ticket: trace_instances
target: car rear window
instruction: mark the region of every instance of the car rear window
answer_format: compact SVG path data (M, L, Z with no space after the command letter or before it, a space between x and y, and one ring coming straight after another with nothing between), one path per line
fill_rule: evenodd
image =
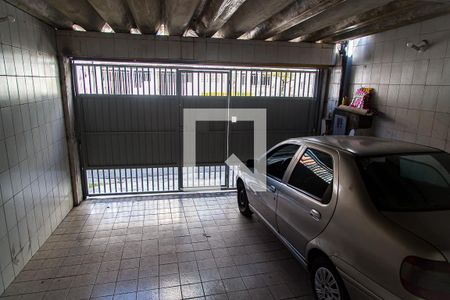
M357 158L359 167L364 181L368 191L372 199L379 210L386 211L419 211L442 210L450 210L450 154L442 152L435 153L401 154L372 157L363 157Z

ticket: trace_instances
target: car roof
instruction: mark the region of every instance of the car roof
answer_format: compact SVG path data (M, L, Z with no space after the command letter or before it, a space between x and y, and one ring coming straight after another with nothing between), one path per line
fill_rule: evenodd
M343 151L349 152L355 155L362 156L373 156L391 154L407 153L430 152L438 152L438 149L411 143L367 136L317 136L313 137L306 137L293 139L301 142L302 141L324 145Z

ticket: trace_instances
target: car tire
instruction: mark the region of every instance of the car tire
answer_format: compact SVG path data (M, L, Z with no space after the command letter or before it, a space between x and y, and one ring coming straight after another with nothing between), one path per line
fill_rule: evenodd
M242 181L238 181L237 184L237 197L238 207L241 214L249 218L252 214L251 208L250 210L248 199L245 187Z
M310 277L314 295L316 300L323 300L327 299L334 300L350 300L349 296L343 281L338 272L333 264L329 259L324 256L319 256L312 261L310 265Z

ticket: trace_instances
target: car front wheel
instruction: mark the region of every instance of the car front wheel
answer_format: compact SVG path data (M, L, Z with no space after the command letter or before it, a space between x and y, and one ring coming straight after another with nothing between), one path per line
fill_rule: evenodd
M245 187L242 181L238 181L237 184L237 200L240 213L245 216L248 217L252 215L252 211L250 209Z
M336 269L332 263L328 259L323 257L319 257L313 261L311 267L310 272L313 289L316 299L321 300L348 300L349 297L343 282Z

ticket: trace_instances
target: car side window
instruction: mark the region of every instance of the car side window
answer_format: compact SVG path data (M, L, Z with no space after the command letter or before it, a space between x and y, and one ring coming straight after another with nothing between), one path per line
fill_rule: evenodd
M333 169L333 160L331 155L315 149L307 148L299 160L293 170L289 180L288 184L320 199L322 203L327 203L330 201L332 193Z
M291 144L284 144L274 149L267 154L267 173L268 175L281 180L287 168L293 157L296 153L300 147L299 145Z

